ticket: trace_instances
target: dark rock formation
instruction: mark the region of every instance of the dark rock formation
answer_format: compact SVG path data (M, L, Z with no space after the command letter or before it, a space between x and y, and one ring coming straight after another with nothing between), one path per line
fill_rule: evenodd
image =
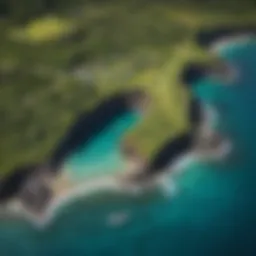
M101 131L110 123L115 119L127 112L133 107L137 108L137 104L145 95L141 92L133 92L129 93L116 95L106 100L100 104L97 108L90 112L80 115L78 119L75 123L69 130L62 141L59 144L54 151L50 160L50 164L56 171L66 158L69 155L75 150L88 142Z
M29 176L25 183L23 185L18 194L18 197L23 205L29 210L36 213L40 213L44 211L52 198L52 192L50 184L50 180L52 177L50 173L47 169L43 168L41 168Z
M240 26L236 27L232 26L223 26L212 29L207 28L209 29L202 30L197 34L196 38L197 42L201 47L206 47L207 49L210 45L218 40L231 36L238 36L242 34L247 34L256 35L256 28L255 24L250 26Z
M184 68L181 74L181 79L182 83L188 87L190 87L209 73L209 65L196 63L187 63Z
M180 156L187 152L192 146L193 142L193 133L189 132L184 134L183 134L174 139L171 140L164 144L163 146L158 153L152 160L149 164L148 168L147 173L152 173L158 172L164 170L167 166L171 165L173 161L174 161Z
M194 86L196 82L203 78L204 76L209 75L212 71L212 67L211 69L210 65L195 63L188 63L184 68L182 73L181 74L181 78L182 82L187 88L190 92L190 97L188 115L189 120L191 127L192 132L196 132L198 128L202 123L204 117L201 104L199 100L195 95L192 87Z
M153 159L148 163L146 168L140 172L137 173L131 177L130 176L130 181L134 182L144 182L148 180L149 180L156 175L165 171L167 167L172 165L176 160L190 150L193 145L194 138L193 133L189 132L181 135L174 139L172 139L164 144Z
M184 85L189 88L193 87L198 81L205 77L211 77L218 80L222 83L225 84L228 82L232 82L237 76L237 70L230 64L221 60L221 59L216 60L211 63L188 63L184 68L182 73L181 74L181 80Z
M4 178L3 179L0 184L0 203L7 203L9 199L15 198L20 200L20 201L27 209L37 213L45 209L49 202L52 196L50 185L51 172L46 166L36 165L30 165L15 169L12 174Z
M3 178L0 182L0 203L3 203L17 195L28 178L34 172L35 172L37 165L33 164L35 165L30 165L22 167L17 168L11 172L11 174Z
M199 128L204 121L204 115L201 104L200 104L199 100L193 97L190 99L189 112L189 120L191 128L191 132L194 136L196 134Z

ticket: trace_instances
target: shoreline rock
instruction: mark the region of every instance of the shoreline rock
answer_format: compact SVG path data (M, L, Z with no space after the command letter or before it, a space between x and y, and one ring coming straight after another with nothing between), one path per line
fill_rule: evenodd
M213 46L211 45L215 44L226 41L227 43L227 38L237 38L243 36L247 36L252 37L256 36L256 26L254 25L240 26L234 26L228 25L230 26L224 26L212 28L206 28L198 32L196 36L196 41L199 46L203 48L209 49Z

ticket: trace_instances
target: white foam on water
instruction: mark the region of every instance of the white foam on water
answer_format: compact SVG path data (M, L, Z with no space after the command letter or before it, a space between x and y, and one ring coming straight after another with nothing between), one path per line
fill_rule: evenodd
M131 195L136 196L141 196L146 189L142 186L133 184L128 186L125 188L116 177L115 175L110 175L104 177L92 179L84 182L69 190L57 197L52 200L47 208L43 214L35 214L26 209L21 205L16 204L15 212L18 212L17 216L21 217L34 225L36 228L41 229L47 228L48 224L50 224L58 215L58 210L62 207L67 207L69 203L71 203L81 197L85 199L90 196L94 194L99 192L110 191L118 193ZM11 211L14 211L14 207L12 207ZM121 219L121 215L116 219Z
M162 192L164 196L169 198L174 196L177 195L178 191L177 187L172 177L165 177L162 179L161 188Z
M246 33L248 34L243 34L235 36L228 36L222 39L215 41L217 42L212 43L209 49L210 52L214 54L220 54L227 50L228 49L232 49L232 47L234 47L238 45L242 45L246 43L248 43L255 39L255 35L254 34Z
M118 212L113 212L108 215L106 220L106 224L111 227L118 227L122 226L128 222L131 216L130 215L128 212L129 211L120 211Z

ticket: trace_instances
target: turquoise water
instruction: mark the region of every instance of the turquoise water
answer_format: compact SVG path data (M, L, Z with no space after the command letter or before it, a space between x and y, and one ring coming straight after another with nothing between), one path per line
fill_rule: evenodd
M77 180L84 178L105 174L113 172L120 171L124 168L124 160L121 154L120 149L120 145L124 136L125 132L137 123L141 118L140 114L136 112L128 112L117 118L109 125L99 133L96 137L91 139L89 143L87 143L78 150L71 155L67 160L66 165L71 177Z
M231 86L222 86L219 81L202 80L196 86L196 91L206 102L210 102L220 110L220 120L218 129L227 135L232 141L234 145L234 150L229 159L224 162L210 163L199 162L187 167L187 171L178 178L177 183L179 190L178 194L172 198L165 197L157 192L139 197L123 196L105 191L97 195L76 201L60 210L57 219L44 230L39 231L24 222L4 221L0 223L0 240L1 256L29 255L33 256L88 255L152 256L161 255L184 256L225 256L229 255L248 256L256 256L256 162L256 117L255 113L256 105L256 43L251 43L246 45L233 47L229 50L224 51L222 55L240 69L240 78ZM112 226L108 224L108 217L111 212L125 212L129 217L123 226Z

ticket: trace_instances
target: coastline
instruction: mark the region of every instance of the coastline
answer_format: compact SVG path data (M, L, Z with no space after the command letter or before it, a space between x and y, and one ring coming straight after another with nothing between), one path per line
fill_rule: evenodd
M80 183L72 182L66 179L67 177L63 176L58 178L57 183L58 183L57 187L53 186L54 194L53 198L47 207L45 211L41 214L31 212L21 205L19 201L15 200L9 203L8 207L1 209L0 214L3 218L14 219L21 219L33 224L36 228L44 228L53 221L57 215L58 211L62 207L67 207L68 204L82 197L85 198L97 193L101 193L105 191L111 191L117 193L135 196L139 196L147 187L142 187L138 185L132 184L124 184L118 176L118 174L109 174L101 177L91 178ZM156 178L149 187L153 189L161 186L162 181L161 177ZM67 185L67 180L69 183Z
M50 202L43 215L41 216L36 215L29 212L24 209L24 216L29 218L30 221L32 219L35 224L40 227L44 227L51 221L53 221L59 209L66 206L74 200L79 198L83 196L84 197L88 197L93 194L99 192L106 190L110 190L117 191L118 189L117 183L115 183L114 177L108 176L92 179L86 180L78 184L74 183L62 190L57 191L52 201Z
M54 194L53 198L43 213L39 214L31 212L21 205L20 202L14 200L10 203L9 207L4 209L0 214L6 219L17 219L24 220L31 224L37 228L42 229L46 228L58 215L58 211L63 207L68 207L68 204L71 203L80 198L85 198L92 196L97 193L101 193L105 191L111 191L119 194L135 196L135 197L143 195L143 192L154 191L160 189L163 195L169 197L176 194L175 176L180 174L185 168L185 167L194 162L201 160L219 159L223 152L223 148L204 154L206 152L197 152L194 150L189 151L177 158L176 161L163 172L158 174L148 182L144 184L134 184L121 180L120 174L111 174L86 180L78 184L74 182L73 183L64 176L57 178L57 186L53 186ZM129 171L126 170L125 175L129 175Z
M237 68L235 64L229 62L223 58L223 55L225 55L225 51L235 46L241 46L245 44L249 44L256 41L256 34L252 32L250 33L242 33L239 35L231 35L223 37L220 38L209 43L207 50L210 54L217 56L219 58L224 61L224 65L223 69L225 70L226 68L226 73L224 70L224 75L221 74L217 76L217 79L221 79L224 84L225 85L229 86L234 82L240 79L240 72L239 68Z
M16 217L24 219L30 222L32 221L37 227L45 227L49 222L54 220L54 219L59 208L80 197L86 197L98 192L101 192L105 190L121 193L138 194L143 188L136 189L134 186L128 185L125 187L116 174L110 174L108 175L89 179L78 184L71 182L67 177L62 176L58 181L58 177L56 181L58 183L55 188L53 200L49 204L44 214L40 215L33 214L32 212L28 211L17 202L12 202L12 207L3 209L5 210L0 213L4 216L7 214L8 218ZM213 151L209 150L208 153L192 151L187 153L190 155L189 161L185 161L183 156L176 160L175 168L173 164L170 168L171 169L179 170L184 169L184 163L189 164L191 159L194 160L209 159L218 159L229 152L232 146L228 141L224 140L220 147ZM240 36L231 36L212 42L209 48L209 51L215 54L221 54L222 51L233 44L241 44L249 42L256 37L249 35L242 35ZM170 175L169 168L165 173L157 176L158 181L167 175ZM205 119L211 118L212 113L208 113ZM167 187L166 182L161 187ZM60 174L65 175L65 170ZM209 128L209 124L205 124ZM129 170L124 171L129 173ZM60 179L63 177L63 180Z
M38 227L42 227L49 223L49 221L53 220L57 210L61 207L78 198L82 196L89 196L95 192L99 192L104 189L117 191L118 185L115 181L115 176L110 177L109 175L105 177L98 178L86 180L78 184L71 181L63 170L59 177L56 178L52 187L53 191L53 196L46 209L42 214L34 213L28 210L20 204L19 200L13 200L5 207L0 212L3 217L9 216L9 218L17 218L26 220L33 223Z

